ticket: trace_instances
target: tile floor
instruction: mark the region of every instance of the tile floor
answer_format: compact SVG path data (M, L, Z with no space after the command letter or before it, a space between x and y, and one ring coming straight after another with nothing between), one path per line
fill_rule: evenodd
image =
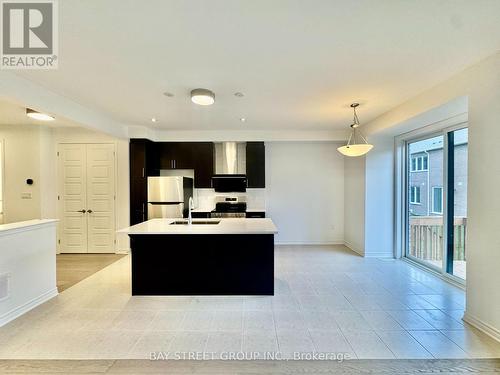
M0 329L0 358L37 359L90 359L149 358L151 352L183 353L188 352L216 353L215 357L231 352L280 352L282 357L292 357L294 352L313 352L346 353L353 358L471 358L500 357L500 344L462 322L464 292L425 272L401 261L362 258L342 246L281 246L276 248L276 296L269 297L130 297L130 257L125 257L65 291L57 297Z

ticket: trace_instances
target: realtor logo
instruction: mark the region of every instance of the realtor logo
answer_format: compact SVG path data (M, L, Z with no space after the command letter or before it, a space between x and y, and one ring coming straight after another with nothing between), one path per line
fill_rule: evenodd
M57 4L56 0L33 0L29 1L17 0L0 0L1 8L2 33L1 40L1 69L57 69L58 55Z

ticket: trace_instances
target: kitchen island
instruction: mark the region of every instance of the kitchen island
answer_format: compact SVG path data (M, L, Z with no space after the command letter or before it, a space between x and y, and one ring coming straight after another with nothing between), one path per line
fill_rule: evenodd
M131 243L132 265L132 295L274 295L274 235L277 229L271 219L221 218L222 219L193 220L193 224L188 224L186 219L154 219L117 231L129 235Z

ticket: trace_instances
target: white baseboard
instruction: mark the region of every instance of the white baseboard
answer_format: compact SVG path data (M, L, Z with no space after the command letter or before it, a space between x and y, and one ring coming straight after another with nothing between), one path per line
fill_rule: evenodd
M497 341L500 342L500 330L494 327L471 315L466 311L464 314L463 319L464 321L478 329Z
M316 241L318 242L312 241L306 241L302 242L302 241L295 242L283 241L279 241L275 242L275 245L289 245L287 246L294 245L305 245L303 246L312 245L316 245L320 246L325 245L344 245L344 241L340 240L338 241Z
M365 251L364 256L364 257L369 258L394 258L394 256L392 253L382 252L370 252L366 253Z
M364 257L365 256L364 251L354 246L348 242L346 241L344 241L344 246L345 246L354 252Z
M6 324L22 315L43 303L49 300L58 295L57 287L51 290L50 290L20 306L0 316L0 327Z

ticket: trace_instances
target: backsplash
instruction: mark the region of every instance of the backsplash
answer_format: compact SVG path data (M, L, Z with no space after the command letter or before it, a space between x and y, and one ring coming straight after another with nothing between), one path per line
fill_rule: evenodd
M197 198L195 203L198 210L204 210L211 211L215 206L215 196L246 196L247 204L247 210L258 210L265 211L266 205L266 189L247 189L247 193L217 193L212 189L195 189L197 194Z

